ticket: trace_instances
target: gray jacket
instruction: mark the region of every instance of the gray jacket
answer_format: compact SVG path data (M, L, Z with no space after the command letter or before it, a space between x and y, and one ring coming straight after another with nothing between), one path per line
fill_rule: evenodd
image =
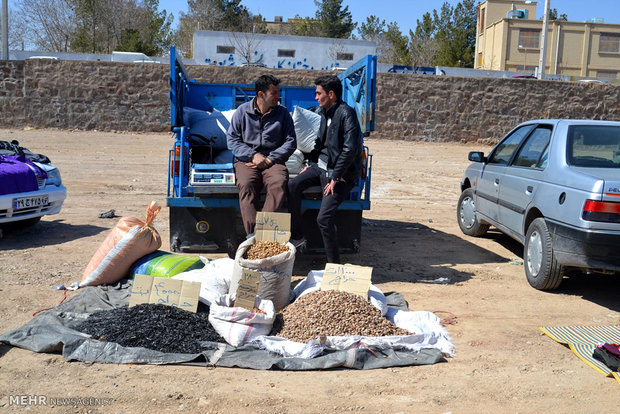
M284 164L295 150L297 146L293 120L285 106L277 105L263 116L254 109L254 99L239 106L233 115L227 134L227 145L237 160L245 162L250 162L255 153L260 153L266 156L273 162L279 164Z

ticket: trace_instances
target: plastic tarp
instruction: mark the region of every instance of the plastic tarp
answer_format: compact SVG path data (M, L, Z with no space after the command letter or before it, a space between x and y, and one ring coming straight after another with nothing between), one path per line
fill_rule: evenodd
M198 354L164 353L144 348L123 347L114 343L92 340L89 336L70 328L76 324L84 320L95 311L112 309L128 304L131 288L131 280L124 279L113 285L85 287L76 296L52 309L38 315L21 327L0 335L0 341L9 345L26 349L36 352L53 353L61 352L64 358L77 361L106 363L185 364L208 366L237 367L254 369L317 370L344 367L356 369L371 369L395 366L426 365L445 361L441 351L437 349L422 349L418 352L402 351L387 349L375 351L371 348L362 346L340 351L327 349L313 359L290 357L284 357L251 345L235 347L225 344L210 342L203 342L203 352Z

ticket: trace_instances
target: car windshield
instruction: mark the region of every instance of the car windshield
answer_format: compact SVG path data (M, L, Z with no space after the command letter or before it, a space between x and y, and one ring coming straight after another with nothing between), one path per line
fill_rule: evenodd
M574 125L569 127L568 131L567 152L567 161L569 165L581 167L602 168L620 168L620 126L588 125Z

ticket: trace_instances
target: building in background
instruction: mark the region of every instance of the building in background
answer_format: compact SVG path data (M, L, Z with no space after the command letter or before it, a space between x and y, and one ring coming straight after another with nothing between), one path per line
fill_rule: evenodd
M347 68L368 54L375 55L377 51L376 43L370 41L299 36L232 32L208 31L195 31L193 39L193 59L195 64L208 64L224 66L260 66L272 68L303 69L318 69L323 70Z
M536 19L536 1L505 0L485 0L478 5L477 28L475 54L475 69L536 73L538 67L541 48L540 41L543 21ZM601 18L586 22L550 21L547 37L547 49L545 67L545 73L551 75L565 75L577 77L593 77L607 79L618 79L620 72L620 24L604 24Z

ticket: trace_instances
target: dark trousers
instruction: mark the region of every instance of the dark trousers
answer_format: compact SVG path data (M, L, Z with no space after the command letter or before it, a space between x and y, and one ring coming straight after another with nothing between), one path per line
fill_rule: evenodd
M264 186L266 189L266 197L262 211L267 212L277 212L280 208L285 197L287 188L288 172L286 166L279 164L274 164L267 169L261 170L247 166L245 162L236 162L234 166L239 194L239 200L242 219L246 234L250 234L254 232L256 220L256 213L260 208L260 192Z
M327 196L323 195L319 212L317 218L317 222L323 241L327 257L327 262L332 263L340 263L337 231L335 223L335 217L338 206L347 198L352 186L344 182L338 182L334 189L334 193ZM299 239L303 237L303 231L301 209L302 192L310 187L320 185L322 190L329 181L325 171L321 169L315 164L311 164L310 168L289 181L289 196L288 201L289 211L291 215L291 237L294 239Z

